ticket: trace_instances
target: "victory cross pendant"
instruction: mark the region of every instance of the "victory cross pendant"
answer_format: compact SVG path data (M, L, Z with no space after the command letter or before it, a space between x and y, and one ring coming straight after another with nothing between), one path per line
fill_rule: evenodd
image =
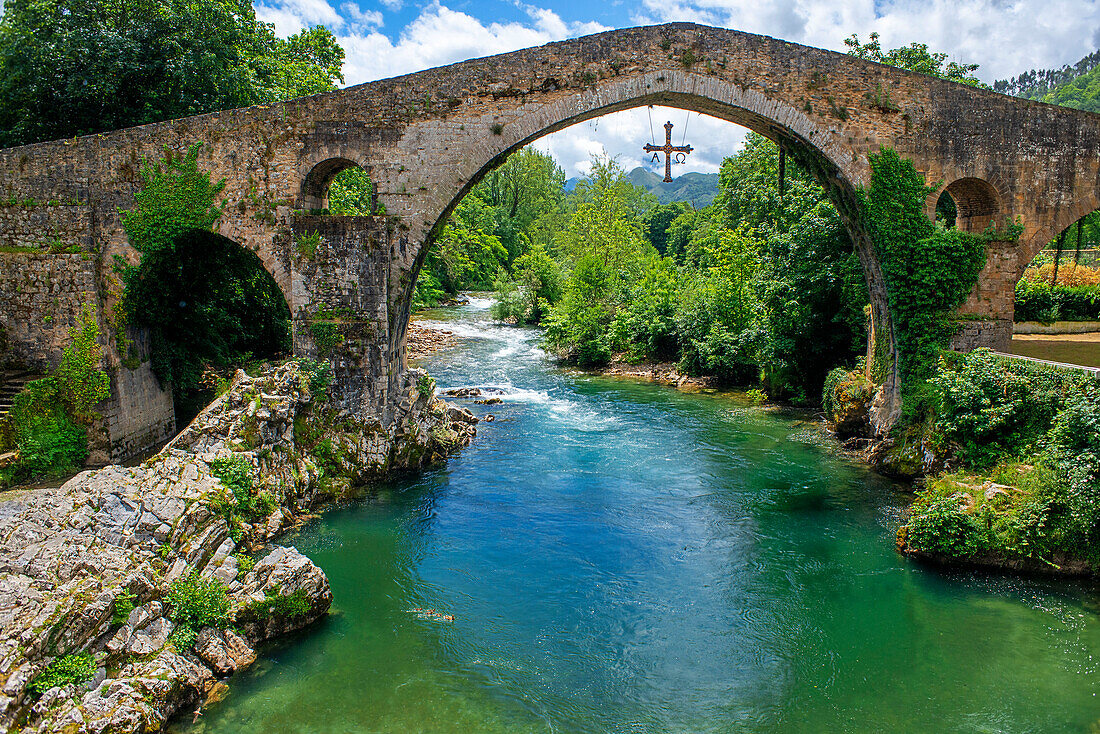
M659 162L659 153L665 153L665 177L662 182L668 183L673 181L671 174L671 166L673 154L678 165L686 162L686 155L691 153L693 149L691 145L673 146L671 137L673 125L669 120L664 126L666 133L666 142L664 146L657 146L650 144L645 145L644 150L653 154L652 161Z

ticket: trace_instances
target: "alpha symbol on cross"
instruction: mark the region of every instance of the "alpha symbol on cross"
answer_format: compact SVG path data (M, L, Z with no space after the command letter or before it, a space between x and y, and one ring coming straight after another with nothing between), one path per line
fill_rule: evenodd
M672 182L671 171L671 164L675 153L675 163L681 164L685 162L687 154L691 153L693 149L691 145L673 146L671 137L673 125L669 120L664 126L666 133L666 143L662 146L657 146L650 144L645 145L644 150L648 153L653 153L652 161L659 161L658 154L663 152L665 156L665 175L664 182Z

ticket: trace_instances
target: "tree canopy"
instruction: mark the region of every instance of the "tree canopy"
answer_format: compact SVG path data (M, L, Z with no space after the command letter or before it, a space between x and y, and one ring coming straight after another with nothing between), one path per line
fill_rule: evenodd
M277 38L271 25L259 21L249 0L6 0L0 26L0 146L10 146L83 135L196 114L280 100L335 89L342 76L343 51L325 27L310 28L288 39Z
M844 41L850 55L860 58L901 68L977 87L988 87L972 74L979 68L979 64L961 64L951 61L944 65L948 58L948 53L930 51L927 44L914 42L908 45L883 52L878 33L872 32L866 44L861 43L857 35L853 34Z

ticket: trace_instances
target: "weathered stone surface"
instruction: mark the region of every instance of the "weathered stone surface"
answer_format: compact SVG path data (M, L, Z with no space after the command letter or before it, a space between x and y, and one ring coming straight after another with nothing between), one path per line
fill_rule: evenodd
M466 443L474 434L473 418L417 391L415 371L408 376L394 428L383 430L376 418L335 420L335 408L315 399L297 363L291 362L254 379L240 373L232 389L209 407L161 453L137 467L112 466L79 474L60 488L17 492L0 501L0 728L9 730L20 717L28 717L27 731L134 732L159 729L176 708L206 698L215 678L253 662L255 642L307 625L328 611L332 598L324 572L294 548L274 547L246 575L239 572L235 551L260 546L336 491L337 477L322 475L309 443L324 437L340 447L345 487L398 466L416 466L425 455L439 455ZM215 577L229 585L232 613L246 635L204 628L194 655L180 653L169 640L174 627L166 598L170 582L194 572ZM255 522L238 522L233 536L218 501L227 491L209 469L213 460L230 455L242 457L254 466L257 491L270 492L277 510ZM36 702L26 688L54 657L85 651L95 654L99 671L90 692L76 686L58 689ZM131 594L136 605L121 625L113 622L121 593ZM278 595L293 603L261 606ZM406 464L403 455L416 456L417 462Z
M224 676L240 668L246 667L256 660L255 652L245 639L231 629L219 630L208 627L202 630L196 639L194 650L217 675Z

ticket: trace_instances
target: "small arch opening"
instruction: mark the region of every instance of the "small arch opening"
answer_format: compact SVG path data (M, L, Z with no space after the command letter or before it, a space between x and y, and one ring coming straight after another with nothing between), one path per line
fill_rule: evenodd
M365 170L352 160L344 158L331 158L315 165L303 181L301 200L301 207L310 213L346 216L364 216L382 213L378 204L373 184Z
M954 200L948 192L944 191L939 195L935 210L935 221L939 224L948 229L952 229L956 227L958 212L957 207Z
M996 191L990 183L978 178L961 178L945 187L937 201L936 210L936 220L941 222L941 215L945 226L971 232L983 231L993 224L1000 208Z

